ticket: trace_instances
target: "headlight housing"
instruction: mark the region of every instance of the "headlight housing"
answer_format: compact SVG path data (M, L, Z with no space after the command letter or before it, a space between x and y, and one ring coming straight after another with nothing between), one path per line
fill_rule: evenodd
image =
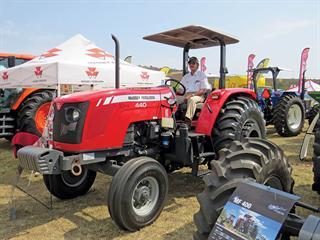
M79 109L75 107L69 107L65 108L65 118L67 122L72 123L72 122L76 122L80 119L81 113L80 109Z

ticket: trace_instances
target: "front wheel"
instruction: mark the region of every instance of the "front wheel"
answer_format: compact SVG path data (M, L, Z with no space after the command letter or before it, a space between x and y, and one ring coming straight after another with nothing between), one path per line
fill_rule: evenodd
M200 205L200 209L194 216L194 221L198 231L194 233L194 240L200 240L207 239L224 206L240 182L253 181L270 186L277 189L288 192L292 192L293 181L290 174L291 168L281 149L274 144L266 140L255 138L245 138L242 143L238 141L231 142L229 149L223 148L219 154L219 160L211 162L212 172L204 177L205 187L204 191L197 196Z
M150 224L156 220L160 214L164 206L168 193L168 180L166 171L160 163L153 159L148 157L140 157L131 160L122 166L113 179L108 194L108 207L111 217L120 228L131 231L136 231Z
M70 171L65 171L60 174L56 175L43 175L44 182L46 187L51 194L60 199L70 199L86 194L89 190L93 184L96 177L96 172L91 170L84 166L82 166L82 173L78 176L73 175Z

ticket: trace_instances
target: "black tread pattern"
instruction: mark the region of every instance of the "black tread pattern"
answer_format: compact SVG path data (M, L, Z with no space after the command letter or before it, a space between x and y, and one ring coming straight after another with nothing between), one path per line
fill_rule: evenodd
M43 134L38 131L34 118L37 110L42 104L52 101L54 93L54 90L41 90L41 91L31 94L28 98L24 100L19 110L18 111L18 122L17 120L19 132L20 131L27 132L40 136Z
M243 142L235 141L231 143L229 149L225 148L219 151L219 161L211 161L212 169L212 173L204 177L205 187L204 191L197 196L198 201L200 205L200 210L194 216L194 220L197 230L193 236L193 240L198 240L207 239L219 215L225 204L239 183L253 180L259 183L264 183L269 176L276 176L281 182L282 191L292 192L293 180L291 176L291 168L281 149L274 144L264 139L252 138L245 138Z
M290 94L281 97L281 98L274 108L273 115L273 122L277 132L280 136L288 137L293 136L299 135L301 132L304 124L305 114L305 110L304 105L301 99L297 96ZM303 116L301 124L297 130L293 131L289 128L287 121L287 116L289 108L294 104L298 104L301 108Z
M318 192L320 195L320 117L317 122L316 127L315 138L313 146L313 159L312 157L313 163L314 182L313 184L312 187L313 190Z
M62 178L61 174L57 175L43 175L43 179L46 187L49 192L56 197L60 199L71 199L85 194L89 191L95 180L96 176L96 172L89 169L86 178L83 182L83 183L76 187L71 187L66 185L62 179Z
M320 104L317 104L313 106L309 111L307 115L309 125L310 125L315 117L320 111Z
M244 96L239 96L225 103L216 121L213 131L212 136L214 148L216 152L223 148L228 146L232 141L237 140L241 141L244 137L249 137L248 134L250 134L250 129L254 128L258 131L261 138L265 138L266 134L265 125L263 114L258 105L254 100Z

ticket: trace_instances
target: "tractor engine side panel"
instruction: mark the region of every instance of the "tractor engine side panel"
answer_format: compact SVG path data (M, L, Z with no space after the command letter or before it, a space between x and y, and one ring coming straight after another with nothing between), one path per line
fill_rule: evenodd
M208 136L211 136L212 131L217 118L220 113L222 108L227 101L233 96L237 96L242 95L247 96L253 99L256 99L256 94L252 90L243 88L235 88L231 89L219 89L214 91L209 94L201 111L197 124L195 132L204 134Z

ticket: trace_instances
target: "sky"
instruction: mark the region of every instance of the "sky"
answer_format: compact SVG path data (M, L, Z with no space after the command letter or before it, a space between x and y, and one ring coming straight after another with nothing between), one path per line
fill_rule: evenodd
M247 62L248 55L252 53L256 55L255 64L265 57L271 58L270 65L291 69L291 71L281 73L279 77L288 78L298 78L301 52L305 47L310 47L306 78L320 78L320 0L224 0L198 1L162 0L156 1L148 0L120 0L116 1L80 0L0 0L0 52L28 53L38 55L58 45L76 34L80 33L108 52L113 53L114 46L110 35L115 34L120 40L122 59L129 55L133 56L133 64L150 65L160 67L165 66L182 69L182 49L170 46L143 40L143 36L189 25L200 25L209 26L237 37L241 42L227 46L227 66L230 74L246 74ZM219 48L208 48L199 50L191 50L190 54L199 58L205 56L207 60L207 72L219 75Z

